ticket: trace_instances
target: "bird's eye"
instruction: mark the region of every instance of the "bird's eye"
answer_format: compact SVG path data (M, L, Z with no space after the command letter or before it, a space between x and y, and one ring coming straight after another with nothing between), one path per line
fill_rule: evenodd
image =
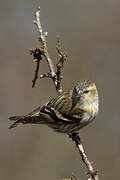
M83 92L85 93L83 94L86 94L90 92L87 90Z

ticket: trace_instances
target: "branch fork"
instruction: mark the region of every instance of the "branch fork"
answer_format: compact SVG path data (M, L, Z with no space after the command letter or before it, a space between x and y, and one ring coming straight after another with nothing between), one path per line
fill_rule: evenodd
M35 69L35 74L34 78L32 82L33 82L32 87L35 87L36 80L38 79L39 65L44 56L48 65L48 67L50 71L51 72L40 75L40 78L44 78L46 77L51 78L53 82L58 93L61 93L62 91L61 80L62 78L61 73L61 69L65 66L63 66L65 59L66 61L66 55L62 52L61 43L60 45L60 40L58 40L58 44L57 49L56 47L59 57L60 55L60 60L58 62L56 66L56 72L55 72L51 57L49 55L47 47L46 38L48 34L48 32L43 32L42 27L40 21L40 8L39 6L36 12L36 20L34 20L34 23L37 27L38 33L39 31L39 36L40 48L36 48L35 50L30 50L30 54L34 56L33 57L37 63L36 70Z

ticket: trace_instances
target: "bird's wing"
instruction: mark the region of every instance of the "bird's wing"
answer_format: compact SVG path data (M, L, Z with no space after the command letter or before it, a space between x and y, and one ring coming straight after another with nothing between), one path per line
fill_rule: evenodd
M84 114L84 111L78 107L76 106L74 106L69 113L69 116L73 118L74 120L78 121L79 119L79 122L82 118Z
M45 107L48 103L49 102L46 103L42 105L41 105L28 114L26 115L29 116L39 116L40 114L41 109Z
M73 90L70 90L62 94L55 98L51 104L52 111L53 109L55 114L56 114L57 118L63 121L66 121L71 122L71 123L79 120L79 122L82 118L83 114L83 110L77 107L76 107L75 103L73 106L73 101L72 97L73 93Z
M28 116L40 116L41 111L44 114L42 115L46 114L50 116L51 118L53 115L56 116L61 122L61 120L66 121L70 121L72 122L79 119L79 121L82 116L83 112L83 111L76 107L73 107L72 95L73 91L71 90L68 91L63 93L52 99L46 103L41 106L40 106L30 113L29 112ZM56 118L54 117L53 119L55 120Z
M72 107L72 90L70 90L62 94L55 98L53 105L54 109L59 112L64 114L68 114Z
M57 119L57 121L62 120L66 120L68 119L63 116L62 117L62 113L64 116L64 114L68 114L70 110L72 107L72 93L71 91L67 91L67 92L61 94L54 98L53 98L49 101L41 106L40 106L30 113L29 112L28 116L37 117L35 116L40 116L42 112L42 119L45 114L45 118L46 116L46 115L50 117L54 120L56 121Z

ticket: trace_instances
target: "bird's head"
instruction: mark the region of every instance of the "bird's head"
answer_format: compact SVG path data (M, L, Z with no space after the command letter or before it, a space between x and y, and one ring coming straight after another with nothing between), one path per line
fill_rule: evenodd
M76 105L77 106L82 108L83 109L90 111L90 110L92 111L96 111L97 114L98 110L98 102L99 104L98 100L99 102L98 97L98 93L95 83L92 82L87 80L83 80L85 81L81 81L76 84L73 91L73 101Z

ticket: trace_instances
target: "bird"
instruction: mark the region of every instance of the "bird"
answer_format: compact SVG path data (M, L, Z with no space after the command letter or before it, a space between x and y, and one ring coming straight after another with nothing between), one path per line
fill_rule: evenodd
M62 93L51 99L47 102L26 115L17 116L13 116L9 118L13 123L9 128L11 129L21 125L30 124L44 124L51 128L55 131L61 133L71 134L74 133L78 133L80 129L84 127L93 121L97 115L99 110L99 102L98 91L95 83L92 82L88 80L82 80L84 81L79 81L70 89L65 92Z

